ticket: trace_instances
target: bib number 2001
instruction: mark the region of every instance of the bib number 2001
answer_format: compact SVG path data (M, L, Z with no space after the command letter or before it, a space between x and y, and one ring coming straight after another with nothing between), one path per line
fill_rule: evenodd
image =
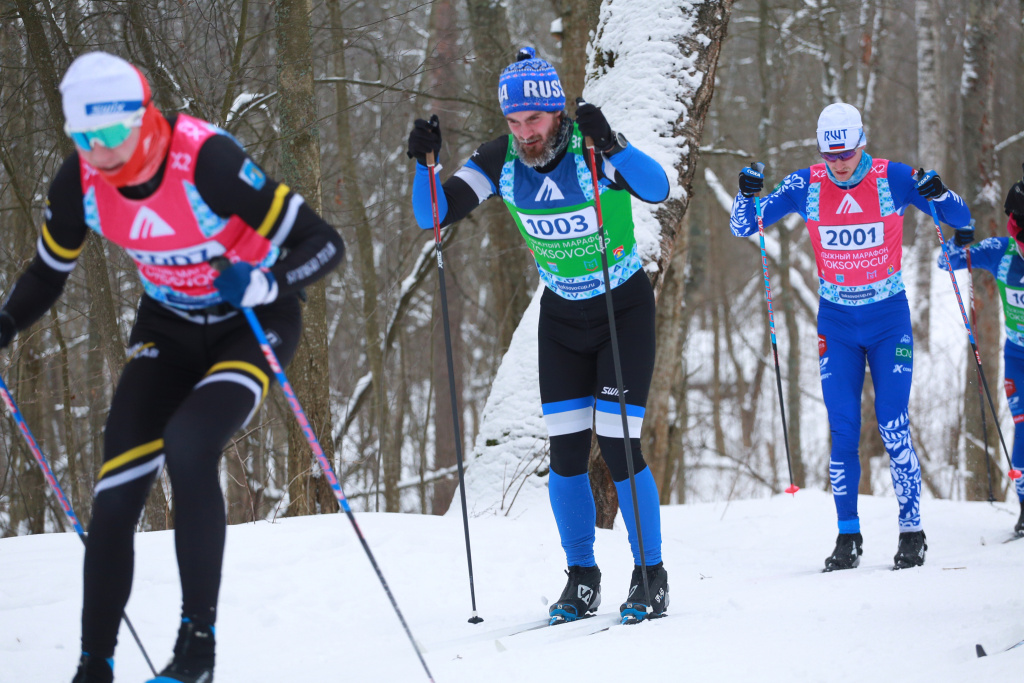
M842 226L819 226L819 232L823 248L834 250L861 250L881 246L884 242L884 225L881 221L876 223Z

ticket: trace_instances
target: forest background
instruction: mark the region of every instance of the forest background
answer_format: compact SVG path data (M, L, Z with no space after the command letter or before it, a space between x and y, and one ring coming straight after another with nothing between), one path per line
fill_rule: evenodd
M461 434L453 429L432 236L417 229L410 205L413 164L404 153L412 120L437 113L444 129L443 178L453 172L479 144L507 132L495 99L498 73L526 43L558 68L570 103L583 92L607 110L613 126L632 133L649 123L649 110L632 117L627 54L644 40L620 28L650 4L636 0L387 0L371 3L340 0L78 2L62 0L0 0L0 290L5 295L33 256L49 181L72 146L63 134L57 83L74 56L96 48L119 54L144 69L162 110L199 116L232 132L267 171L295 188L344 234L348 263L309 293L302 349L288 372L355 509L443 515L456 492L455 443L462 443L471 484L485 462L498 483L475 496L473 509L509 514L523 485L543 486L547 469L545 434L513 434L509 422L539 423L540 406L504 400L518 386L504 376L536 384L513 339L538 286L535 268L501 202L493 200L446 232L444 250ZM1005 232L1001 197L1021 175L1024 90L1024 0L671 0L656 4L686 20L673 38L686 65L673 90L639 79L634 90L654 89L679 104L656 123L657 136L680 151L669 163L673 198L650 214L658 226L647 269L658 291L658 363L643 436L644 453L657 477L663 504L769 496L788 484L757 241L731 237L727 217L738 170L755 159L766 162L769 188L791 171L815 163L814 130L820 108L835 100L853 103L863 112L871 155L938 170L946 183L967 199L981 238ZM87 522L94 476L101 462L103 426L142 286L124 253L92 236L58 306L4 352L0 369L78 514ZM1006 500L1005 467L991 419L982 431L976 374L961 322L939 311L954 301L948 277L934 267L938 246L930 218L910 210L905 223L904 266L915 331L915 376L910 423L929 497L986 500L991 465L994 498ZM817 275L803 222L793 217L766 230L794 479L802 487L828 490L829 435L818 381L815 326ZM226 450L222 470L231 523L334 510L334 500L278 391ZM0 536L64 529L63 515L12 420L0 418ZM992 278L982 272L974 284L982 358L1009 444L1013 427L1001 395L1001 311ZM866 381L863 404L861 493L891 495L887 459L874 422L872 385ZM173 527L169 485L164 478L147 503L140 530ZM602 527L614 519L615 494L597 456L591 458Z

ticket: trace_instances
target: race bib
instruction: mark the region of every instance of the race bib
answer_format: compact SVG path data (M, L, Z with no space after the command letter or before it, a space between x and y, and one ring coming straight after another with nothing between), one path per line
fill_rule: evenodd
M1006 288L1006 301L1015 308L1024 309L1024 290L1017 290Z
M530 237L543 240L564 240L593 234L597 233L597 222L596 211L592 205L579 210L565 213L537 214L530 214L520 213L519 217L526 232Z
M818 225L822 248L828 250L862 250L882 246L884 242L884 223L880 221L873 223L839 226Z

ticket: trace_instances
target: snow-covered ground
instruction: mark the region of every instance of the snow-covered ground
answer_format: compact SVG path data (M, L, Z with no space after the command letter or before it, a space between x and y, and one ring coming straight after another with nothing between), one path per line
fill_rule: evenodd
M1024 648L999 652L1024 637L1024 541L1003 544L1016 520L1015 505L925 500L923 512L930 550L924 568L888 572L897 542L896 509L893 498L861 498L865 553L860 569L830 574L817 572L834 541L834 511L828 494L803 490L794 497L663 507L664 556L670 579L671 603L667 619L583 636L577 624L507 636L512 627L541 619L563 586L562 555L551 514L532 510L516 518L488 516L471 520L478 607L483 624L469 625L470 607L461 518L359 513L360 523L438 682L685 680L724 682L813 681L1020 681L1024 670ZM339 514L230 527L218 628L218 681L251 683L318 680L427 681L347 520ZM78 654L82 546L72 533L0 539L0 682L70 681ZM177 627L179 593L171 532L138 535L136 581L127 611L158 667L168 659ZM631 568L624 531L619 527L597 535L597 558L603 572L603 603L594 626L611 624L625 594ZM116 663L117 682L146 681L147 665L124 627ZM974 643L983 643L992 656L976 659Z

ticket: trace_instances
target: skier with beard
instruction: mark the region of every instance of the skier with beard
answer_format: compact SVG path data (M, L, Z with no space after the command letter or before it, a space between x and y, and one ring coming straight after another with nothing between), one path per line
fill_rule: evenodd
M913 365L913 335L901 267L904 211L911 205L928 214L932 203L943 221L957 228L956 243L967 244L973 237L969 211L963 200L945 186L933 170L917 178L909 165L873 158L865 151L866 137L859 111L850 104L833 103L819 115L816 138L821 163L791 173L761 203L765 227L794 212L805 219L817 263L819 282L818 332L820 377L832 440L829 469L839 531L834 552L825 560L825 572L858 567L863 543L856 503L861 472L858 449L861 419L861 399L866 362L870 365L875 394L875 411L881 437L890 458L890 471L899 507L899 538L893 569L923 565L927 547L920 514L921 469L910 436L908 407ZM754 196L763 190L763 173L749 166L739 173L739 191L732 207L730 227L733 234L745 237L758 232Z
M579 101L574 121L565 110L565 98L555 69L528 47L500 75L497 95L511 133L484 144L444 184L436 199L442 227L457 222L492 195L503 199L534 258L545 289L541 301L539 329L539 379L542 408L550 439L549 497L568 565L566 589L548 611L552 624L576 620L596 611L601 601L601 575L594 553L596 511L588 475L588 458L594 425L603 456L612 474L635 563L626 602L619 607L623 620L636 621L664 614L668 604L667 574L662 563L659 500L655 481L641 454L639 439L655 356L653 291L638 254L633 229L631 195L650 204L666 200L670 186L665 172L655 161L614 132L599 107ZM429 120L417 120L409 137L408 154L417 161L413 190L414 211L421 229L434 228L426 154L441 152L441 133L436 115ZM627 405L628 423L650 595L643 595L641 561L610 342L606 295L612 295ZM583 138L591 137L598 154L598 172L612 293L604 291L593 184Z
M1005 321L1006 340L1003 353L1004 363L1004 387L1009 407L1015 426L1012 465L1017 470L1024 468L1024 402L1019 391L1024 389L1024 256L1024 181L1018 181L1010 189L1004 203L1004 211L1008 217L1007 228L1010 237L991 237L970 248L971 265L992 272L1001 298ZM947 252L951 267L955 270L967 268L967 251L959 245L948 245ZM1021 510L1013 532L1018 536L1024 536L1024 478L1016 478L1014 482ZM946 270L946 255L940 252L937 264L940 269Z
M154 104L147 79L133 65L109 53L91 52L74 59L60 85L66 131L77 149L63 163L51 183L35 258L15 284L0 313L0 349L54 306L78 260L90 229L123 249L136 264L143 288L124 366L112 399L104 431L103 463L98 472L84 561L81 655L73 683L111 683L119 624L131 591L134 566L134 533L150 488L166 464L173 495L174 538L182 592L181 618L172 660L153 681L164 683L212 683L215 660L215 627L226 531L225 505L218 474L221 453L233 434L254 418L275 377L239 307L251 308L261 322L281 363L286 365L295 353L302 327L300 288L325 277L341 260L345 249L340 235L286 185L267 176L228 133L211 124L181 113L165 117ZM232 263L219 275L208 262L219 255Z

